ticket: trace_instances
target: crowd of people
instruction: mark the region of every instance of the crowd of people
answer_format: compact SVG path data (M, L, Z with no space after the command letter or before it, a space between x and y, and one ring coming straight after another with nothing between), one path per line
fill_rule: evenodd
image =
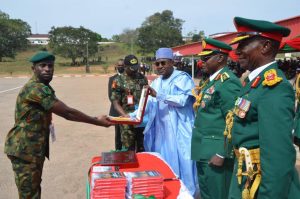
M292 134L294 130L295 144L300 145L300 107L295 112L295 92L280 68L286 68L287 61L277 63L275 59L281 39L291 34L289 29L267 21L257 20L235 17L234 22L237 29L237 34L233 41L229 44L207 37L200 53L202 64L201 74L207 75L196 87L191 76L180 68L180 64L174 58L172 48L158 48L153 65L159 76L149 85L145 75L141 73L139 61L135 55L128 55L123 59L118 60L115 67L117 74L111 77L108 86L108 94L111 101L111 114L115 116L135 118L143 86L149 89L149 95L145 112L145 121L138 126L125 124L115 125L115 150L131 150L137 152L157 152L166 161L194 198L209 199L297 199L300 195L300 186L298 174L295 168L296 153L293 145ZM47 52L40 52L31 58L33 76L21 90L17 98L14 127L8 133L5 143L5 152L11 161L20 198L41 198L41 183L44 159L49 156L49 135L55 136L51 119L53 113L72 121L83 122L106 127L113 125L107 116L92 117L66 105L56 97L54 90L49 84L53 76L55 56ZM229 53L232 49L231 44L237 44L236 54L239 58L239 65L228 61ZM299 68L299 59L290 62L288 70ZM239 77L245 71L249 72L242 82ZM300 89L296 96L299 104Z
M291 79L295 78L297 69L300 70L300 57L295 57L297 58L292 58L288 59L284 58L283 60L281 59L277 60L279 68L284 72L287 78L287 79L291 80Z

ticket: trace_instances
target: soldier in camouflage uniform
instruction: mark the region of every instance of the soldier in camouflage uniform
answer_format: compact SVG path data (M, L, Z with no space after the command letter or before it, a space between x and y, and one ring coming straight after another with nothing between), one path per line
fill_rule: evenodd
M33 63L32 69L34 73L33 77L27 82L21 90L17 98L15 113L15 123L13 127L9 132L6 138L4 150L8 157L11 161L15 177L15 181L18 189L20 199L37 199L41 198L41 188L40 186L43 167L45 157L49 158L49 133L54 134L54 129L52 124L51 124L52 112L69 120L88 123L96 125L109 127L112 124L107 120L106 116L95 117L91 117L75 109L69 107L57 98L53 89L49 84L53 77L55 56L45 51L38 53L32 57L30 61Z
M137 58L133 55L127 55L124 60L125 70L125 74L120 75L113 81L112 86L112 91L111 100L114 106L118 113L122 116L127 116L127 114L134 111L138 105L140 98L143 86L149 84L145 76L138 72L139 66ZM143 138L144 140L143 133L144 127L138 127L131 125L121 125L121 135L122 147L127 149L132 150L139 152L144 151Z

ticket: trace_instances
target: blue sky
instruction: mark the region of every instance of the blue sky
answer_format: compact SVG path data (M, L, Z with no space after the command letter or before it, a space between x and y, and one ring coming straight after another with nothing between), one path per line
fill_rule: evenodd
M115 34L120 34L126 28L133 29L139 27L146 18L156 12L160 12L167 9L173 11L174 17L179 18L185 21L183 25L183 35L195 30L197 31L204 30L206 36L207 35L221 32L236 31L232 22L234 16L238 16L255 19L262 19L272 21L276 21L300 15L300 0L207 0L114 0L0 0L0 10L10 15L11 18L17 18L26 21L32 27L32 33L48 33L52 26L58 27L65 26L70 26L77 27L82 26L100 34L104 37L109 38Z

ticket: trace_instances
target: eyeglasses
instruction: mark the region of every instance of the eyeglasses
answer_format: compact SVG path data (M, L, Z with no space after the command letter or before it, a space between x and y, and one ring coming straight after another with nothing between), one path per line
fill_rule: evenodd
M159 62L155 62L156 67L157 66L162 65L160 66L165 66L167 63L167 61L161 61Z

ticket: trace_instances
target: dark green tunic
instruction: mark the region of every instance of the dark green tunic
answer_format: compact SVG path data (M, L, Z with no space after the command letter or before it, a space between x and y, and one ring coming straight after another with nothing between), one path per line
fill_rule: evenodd
M285 77L281 70L279 70L275 62L262 71L259 75L260 79L256 87L252 87L254 80L246 85L238 96L251 102L250 108L245 117L240 119L236 114L234 120L234 125L232 131L232 142L235 148L244 147L248 149L260 148L260 156L262 179L257 194L256 198L263 199L295 199L300 197L300 187L297 173L295 169L295 164L296 156L292 141L292 133L294 113L294 107L295 97L292 87ZM229 196L230 199L241 199L241 193L244 187L246 177L242 178L242 185L238 185L236 174L237 172L237 161L235 162L234 172L231 184ZM271 86L261 84L265 80L264 73L273 68L277 73L278 77L283 80Z
M298 100L296 113L295 120L295 124L294 139L294 143L298 146L300 147L300 104Z
M226 149L224 145L224 137L223 133L225 128L225 120L228 110L233 108L236 97L240 91L242 85L239 79L226 67L224 67L216 78L208 83L203 89L203 93L199 108L198 109L192 136L192 159L197 161L198 176L202 199L217 198L226 198L228 194L229 185L233 168L232 157L232 148L227 142ZM216 154L225 157L225 162L223 167L218 168L209 166L207 163Z

